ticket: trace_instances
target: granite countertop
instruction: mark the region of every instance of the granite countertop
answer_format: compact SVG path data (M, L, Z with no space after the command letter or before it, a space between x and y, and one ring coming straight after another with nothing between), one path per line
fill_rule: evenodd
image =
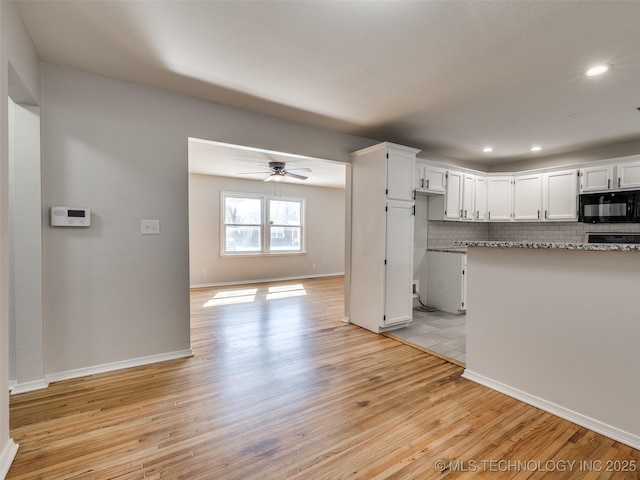
M456 241L453 245L468 247L485 247L508 248L552 249L578 250L593 251L636 251L640 252L640 244L616 244L584 243L563 243L541 242L528 242L522 241L518 242L488 241Z
M467 252L467 247L465 246L457 245L459 246L455 246L444 248L428 248L427 251L432 252L457 253L455 254L466 254Z

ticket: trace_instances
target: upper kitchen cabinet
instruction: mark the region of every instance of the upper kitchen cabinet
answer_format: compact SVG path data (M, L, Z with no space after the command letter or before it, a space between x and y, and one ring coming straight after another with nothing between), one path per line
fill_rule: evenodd
M466 220L473 220L475 211L475 175L469 174L463 174L463 183L461 207L461 219Z
M614 185L614 169L613 165L602 165L604 166L589 167L581 169L580 174L580 191L584 193L591 192L596 192L610 190Z
M393 144L385 143L386 157L386 197L389 199L403 201L414 201L414 196L415 152L420 151L414 149Z
M413 195L415 156L419 150L388 143L384 143L352 153L351 198L351 262L349 316L351 322L377 333L409 323L412 319L413 297L414 205Z
M620 163L613 159L609 164L582 168L580 172L580 192L583 193L623 189L640 189L640 161L635 161Z
M486 213L486 178L475 174L465 173L453 170L448 170L445 175L445 192L444 197L431 197L429 201L429 220L461 220L465 221L484 220Z
M637 162L627 163L617 165L617 180L616 187L623 189L631 188L640 189L640 161Z
M577 220L577 196L578 174L577 170L562 171L546 173L543 176L543 196L544 220L549 221L568 221Z
M512 217L512 196L513 176L493 176L487 177L487 220L492 221L509 221Z
M523 220L536 221L541 219L543 206L543 194L542 190L543 178L543 174L534 174L530 175L515 176L514 181L514 201L513 216L514 220Z
M483 176L475 176L474 193L474 205L475 209L474 218L476 220L482 221L486 220L487 216L487 178Z
M445 191L445 178L446 170L444 169L421 163L417 160L415 171L415 188L418 193L426 193L443 194Z

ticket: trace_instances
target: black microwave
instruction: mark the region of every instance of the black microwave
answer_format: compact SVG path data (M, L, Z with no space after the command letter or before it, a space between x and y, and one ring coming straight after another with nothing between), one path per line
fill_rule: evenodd
M624 191L620 192L592 193L579 195L579 221L585 223L640 223L640 191Z

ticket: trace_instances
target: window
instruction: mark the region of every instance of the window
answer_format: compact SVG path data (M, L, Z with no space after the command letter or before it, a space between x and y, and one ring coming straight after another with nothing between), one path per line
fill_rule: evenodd
M228 255L295 253L304 253L304 238L303 234L304 220L304 199L294 198L273 197L266 195L251 195L222 192L221 204L224 210L222 216L224 220L221 226L221 255Z

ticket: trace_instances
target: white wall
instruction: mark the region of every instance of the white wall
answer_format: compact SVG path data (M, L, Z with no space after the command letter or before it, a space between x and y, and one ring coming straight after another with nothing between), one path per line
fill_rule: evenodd
M41 203L40 134L39 106L15 104L10 98L9 102L11 123L10 127L9 164L9 183L10 255L10 335L9 339L11 346L10 378L14 393L45 387L44 372L42 292L42 226Z
M638 285L640 281L640 252L611 252L540 249L470 247L468 251L468 302L466 336L467 345L466 368L464 376L636 448L640 447L640 417L637 412L640 401L640 350L638 346L640 341Z
M340 161L349 161L351 151L376 142L279 120L186 97L49 64L42 64L42 97L43 207L47 209L56 204L92 208L92 226L87 229L55 228L44 225L44 260L45 364L49 379L84 373L88 368L174 352L181 353L189 348L189 264L187 142L189 136ZM160 219L161 235L140 235L140 219Z
M305 277L344 273L345 245L345 193L343 189L327 188L284 183L267 183L260 181L206 175L190 174L189 179L190 268L191 287L198 286L270 279ZM243 257L220 257L220 195L221 191L263 194L306 198L306 255Z
M9 163L8 144L8 97L10 93L14 101L38 103L40 98L39 83L39 65L35 50L12 2L0 2L0 479L4 477L16 452L17 446L9 436L8 340L9 268L10 263L9 248L8 185L8 167Z

